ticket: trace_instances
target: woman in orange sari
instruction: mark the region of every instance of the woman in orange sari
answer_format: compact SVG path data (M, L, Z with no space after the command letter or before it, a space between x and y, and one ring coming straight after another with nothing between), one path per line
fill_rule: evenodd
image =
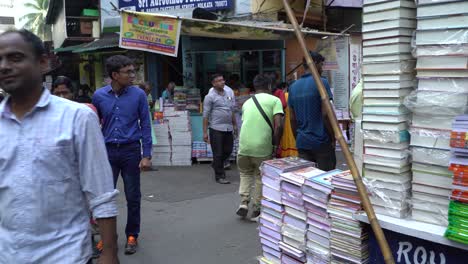
M290 121L290 109L287 105L288 97L288 83L282 83L279 88L275 91L274 95L281 99L284 109L285 114L284 123L284 128L283 133L278 151L277 156L281 158L295 156L293 157L298 157L298 152L296 148L296 142L292 132Z

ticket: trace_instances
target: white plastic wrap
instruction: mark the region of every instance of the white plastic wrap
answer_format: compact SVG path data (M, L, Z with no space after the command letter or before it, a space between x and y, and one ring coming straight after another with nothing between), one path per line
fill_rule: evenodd
M450 150L439 149L429 148L417 147L413 147L411 148L412 154L412 158L414 162L417 162L427 164L436 165L444 167L448 167L450 159L451 158L451 154Z
M419 115L442 116L452 116L461 115L467 112L468 93L448 92L428 91L420 90L416 90L406 97L404 101L404 105L414 113Z
M435 91L453 93L468 93L468 79L460 78L427 78L423 79L419 79L418 84L418 90L423 91Z
M287 224L283 224L282 228L281 233L283 236L283 241L300 250L305 251L306 249L306 236L307 230L302 230L295 227ZM286 237L293 240L296 243L287 243L287 242L284 237Z
M441 205L430 201L417 199L413 198L411 201L413 210L412 218L415 220L425 222L442 226L448 226L448 205Z
M409 60L405 61L395 62L373 63L367 63L363 65L363 74L368 75L376 75L395 74L399 74L410 73L414 72L414 70L416 65L416 61L414 60Z
M425 45L468 45L468 27L463 29L456 29L434 30L416 30L416 46Z
M396 131L382 131L372 130L374 131L368 130L361 130L363 134L364 140L369 140L377 142L386 143L398 143L405 142L409 141L410 136L408 132L406 131L394 132Z
M457 55L468 55L468 45L464 44L465 45L431 45L417 46L413 51L413 57L428 56L443 56L448 55L446 56Z
M448 150L450 149L450 131L446 130L438 130L419 128L412 127L410 130L411 138L411 146L417 146L429 148L445 149Z

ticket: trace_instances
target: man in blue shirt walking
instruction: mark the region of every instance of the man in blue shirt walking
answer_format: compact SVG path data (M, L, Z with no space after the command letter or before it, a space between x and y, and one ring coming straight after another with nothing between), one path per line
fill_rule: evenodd
M140 212L141 202L140 179L140 171L150 170L151 166L152 145L151 128L147 98L145 92L139 88L132 86L135 76L135 68L131 59L122 55L116 55L106 60L106 70L112 81L111 85L106 86L96 91L93 97L93 105L97 108L99 116L102 121L102 129L111 166L113 171L114 185L117 185L118 175L122 175L127 203L128 214L126 230L127 242L125 249L125 254L135 254L137 247L137 240L140 230ZM143 148L143 157L141 150Z
M326 113L322 104L321 97L313 77L310 72L307 72L307 65L304 59L304 66L306 73L290 87L288 103L291 108L291 124L294 135L296 139L296 145L299 152L299 156L304 159L315 162L321 170L327 171L332 170L336 167L335 140L332 128L326 116ZM323 71L322 67L325 60L323 56L316 52L309 52L321 76ZM326 89L331 101L332 99L332 93L327 79L322 77L322 81Z

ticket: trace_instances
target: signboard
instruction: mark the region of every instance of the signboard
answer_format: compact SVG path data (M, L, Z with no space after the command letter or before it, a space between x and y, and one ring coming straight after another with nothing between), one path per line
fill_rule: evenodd
M233 0L119 0L119 8L134 11L139 11L143 12L154 13L162 11L180 9L187 9L202 8L208 10L215 10L230 9L233 4Z
M350 94L349 83L349 37L340 37L335 39L336 55L336 59L338 63L339 69L331 71L331 85L333 89L334 93L334 104L337 109L342 109L347 110L349 105L349 98Z
M397 264L435 264L468 263L468 254L464 250L428 241L387 230L383 231L388 242L394 258ZM377 242L373 232L369 232L369 241L370 245L369 246L370 256L369 263L384 263L384 261Z
M137 12L123 11L121 14L122 18L121 23L121 27L119 47L127 49L139 50L177 57L180 36L181 22L178 18Z
M351 92L353 91L356 86L359 82L361 78L362 50L362 38L359 36L351 36L350 45L350 49L349 47L350 53L350 66L349 64L350 75L349 73L350 78L349 83L350 81L350 86Z

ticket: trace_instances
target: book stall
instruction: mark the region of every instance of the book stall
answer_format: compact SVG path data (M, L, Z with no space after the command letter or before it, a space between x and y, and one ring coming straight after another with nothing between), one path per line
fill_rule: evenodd
M466 117L468 98L468 29L468 1L446 0L393 1L377 0L364 0L363 33L363 76L364 80L362 133L364 138L363 175L371 200L392 252L396 263L468 263L467 217L465 191L464 170L466 165L465 134L468 129L468 122ZM385 263L374 235L369 231L369 263ZM365 213L356 213L354 219L369 223Z
M263 187L263 199L261 203L261 209L259 235L262 246L262 254L259 258L259 263L289 263L293 264L306 263L368 263L368 235L367 228L358 221L353 219L353 214L361 209L361 204L350 172L337 170L326 172L317 169L313 163L297 158L283 158L264 162L261 168Z

